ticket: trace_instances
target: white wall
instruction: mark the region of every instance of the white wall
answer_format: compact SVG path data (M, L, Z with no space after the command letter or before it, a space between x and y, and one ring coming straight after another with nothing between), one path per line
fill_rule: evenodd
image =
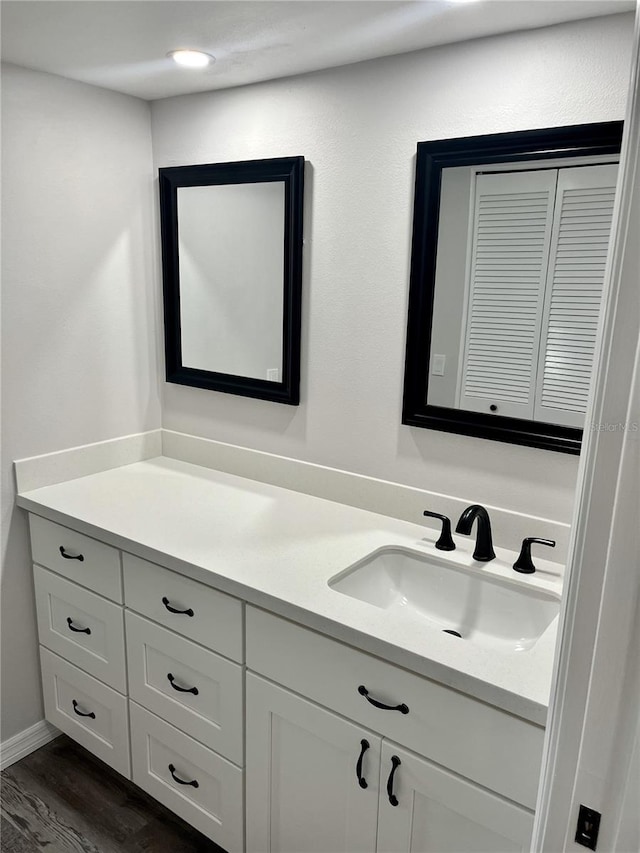
M297 408L173 385L163 386L163 425L167 428L252 447L564 521L570 521L577 468L576 457L403 426L400 422L416 141L622 118L628 82L633 15L598 19L449 46L242 88L163 100L151 105L155 166L299 155L305 155L305 261L302 345L302 404Z
M156 267L149 106L146 102L56 77L11 66L2 66L2 281L3 287L2 348L2 740L43 719L29 548L24 513L13 508L14 488L11 463L15 459L159 427L160 419L155 307Z

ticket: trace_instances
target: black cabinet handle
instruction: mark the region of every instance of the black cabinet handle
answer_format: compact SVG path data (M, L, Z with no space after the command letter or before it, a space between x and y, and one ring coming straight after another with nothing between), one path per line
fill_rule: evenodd
M357 689L358 691L369 703L378 708L384 710L398 711L403 714L409 714L409 707L404 703L393 706L382 703L377 700L372 698L369 694L369 692L364 685L360 685Z
M74 712L79 716L84 717L88 717L94 720L96 716L94 712L90 712L86 713L78 710L78 705L77 701L73 698L72 703Z
M179 686L175 684L175 680L173 674L169 673L168 672L167 677L173 689L179 692L186 693L191 693L196 696L199 694L198 687L184 688Z
M452 537L450 520L447 516L430 511L426 510L422 514L427 517L431 517L440 520L442 523L441 535L435 544L436 549L440 550L449 551L455 550L455 544Z
M166 597L162 597L162 602L166 609L170 612L176 614L183 614L193 618L195 612L190 608L184 610L180 610L172 607Z
M393 792L393 784L395 772L402 762L398 756L395 755L391 757L392 768L387 781L387 793L389 801L392 806L398 806L399 803L398 799Z
M88 628L79 628L74 626L71 617L67 617L67 623L69 628L72 632L83 633L90 635L91 633L91 629L87 627Z
M361 750L356 766L356 776L360 787L365 789L369 786L362 774L362 766L365 753L370 747L369 742L365 739L360 740Z
M173 764L169 764L168 767L170 773L174 781L179 784L184 785L191 786L195 788L199 788L199 784L197 780L186 781L179 778L175 775L175 767Z
M75 555L67 554L63 546L59 546L59 551L62 557L66 559L72 559L80 561L84 561L84 556L81 554Z
M534 573L536 570L531 557L531 547L533 543L541 544L550 547L555 547L556 541L534 537L528 537L523 540L520 553L516 561L513 565L513 569L520 573Z

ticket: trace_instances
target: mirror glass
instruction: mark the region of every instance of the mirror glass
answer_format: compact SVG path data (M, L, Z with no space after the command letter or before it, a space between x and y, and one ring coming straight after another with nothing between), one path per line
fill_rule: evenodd
M178 191L178 223L182 360L184 365L193 368L279 382L282 362L282 335L284 240L284 182L271 182L198 187L181 187Z
M425 143L419 148L416 201L404 416L405 423L575 452L579 449L591 381L615 195L620 127L612 124ZM421 313L421 321L411 326L411 311ZM437 148L441 161L435 165L433 151ZM568 144L558 145L563 131ZM576 131L582 134L582 144L577 144ZM455 156L443 160L442 150Z
M292 404L299 403L300 308L301 292L303 157L167 168L160 170L160 183L167 381Z

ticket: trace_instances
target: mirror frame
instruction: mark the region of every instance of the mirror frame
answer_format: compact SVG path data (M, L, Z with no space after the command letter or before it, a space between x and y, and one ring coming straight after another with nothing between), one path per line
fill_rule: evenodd
M160 216L162 255L166 381L173 383L293 405L299 405L302 270L304 165L304 156L159 168ZM282 340L282 382L277 382L189 367L182 364L178 235L177 190L182 187L206 186L264 182L284 182L284 254Z
M576 454L580 452L583 429L429 405L427 401L434 300L441 178L443 168L506 162L620 153L623 121L606 122L422 142L417 145L410 281L407 329L402 424Z

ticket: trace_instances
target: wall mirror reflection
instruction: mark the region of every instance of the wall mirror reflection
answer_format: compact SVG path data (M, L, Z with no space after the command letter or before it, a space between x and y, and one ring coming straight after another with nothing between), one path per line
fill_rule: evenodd
M622 124L617 122L420 143L418 146L403 423L574 453L579 452L592 374L616 186Z
M164 168L159 170L164 293L166 381L297 405L299 401L303 175L304 157L263 160Z

